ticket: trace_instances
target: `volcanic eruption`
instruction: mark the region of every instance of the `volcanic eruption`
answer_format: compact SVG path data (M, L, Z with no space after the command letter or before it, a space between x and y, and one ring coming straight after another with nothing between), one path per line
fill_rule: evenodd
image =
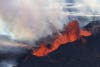
M82 35L83 36L91 36L91 32L90 32L86 30L81 29L80 30L79 25L77 20L75 20L71 21L68 25L67 24L63 32L62 33L58 33L57 37L56 38L53 42L51 46L49 47L51 48L47 48L46 45L46 43L44 42L40 43L40 47L39 50L38 48L36 52L33 52L33 55L40 56L46 56L47 54L52 52L58 49L61 45L71 42L73 42L80 39Z
M85 0L8 0L0 0L0 67L12 67L18 65L18 67L33 67L38 67L37 64L41 66L42 65L45 67L44 65L48 64L46 67L49 67L48 65L50 64L50 67L51 67L54 66L51 64L53 64L57 67L62 67L62 65L60 66L56 66L58 65L61 63L61 64L65 64L70 65L66 62L70 62L71 61L67 58L72 57L81 54L83 56L88 55L89 57L92 53L91 52L94 47L97 47L92 45L96 45L98 43L99 37L100 19L99 21L100 16L99 3L100 1L96 0L91 0L91 4L89 1ZM78 48L74 50L73 45L75 48L78 47L80 48ZM76 57L78 58L81 57L80 55ZM74 51L76 51L76 55L74 53ZM56 64L56 61L57 61L59 64ZM56 60L53 59L57 58L59 58ZM86 53L88 54L84 54L81 53ZM66 59L69 60L69 61L66 61ZM98 50L100 49L96 49L96 51ZM27 66L27 63L28 64L30 65ZM89 66L85 66L83 67L87 67ZM71 47L71 48L69 47L70 45ZM81 49L82 47L83 49L83 50ZM94 53L93 57L95 55ZM58 59L59 59L61 60L59 61ZM74 64L73 62L72 66ZM89 49L91 50L86 50ZM20 66L23 65L25 66Z

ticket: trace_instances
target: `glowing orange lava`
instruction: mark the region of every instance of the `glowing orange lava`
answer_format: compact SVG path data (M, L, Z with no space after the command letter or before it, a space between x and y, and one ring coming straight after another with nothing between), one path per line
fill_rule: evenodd
M34 55L38 57L40 57L45 56L54 51L58 49L60 46L65 44L69 42L73 42L77 40L82 36L90 36L91 34L92 33L86 30L82 30L84 29L80 30L79 25L79 23L75 20L71 22L66 26L64 31L63 32L63 33L57 35L57 37L53 42L50 48L47 48L46 43L44 43L44 42L39 45L41 45L39 49L35 52L31 53Z

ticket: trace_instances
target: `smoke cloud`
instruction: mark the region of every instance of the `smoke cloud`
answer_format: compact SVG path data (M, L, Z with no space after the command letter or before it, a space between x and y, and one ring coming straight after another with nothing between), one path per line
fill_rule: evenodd
M34 41L39 39L40 38L44 36L51 35L53 31L52 30L50 27L50 25L54 26L55 30L59 30L63 28L63 24L65 24L65 22L61 22L63 19L64 21L63 16L61 16L60 12L62 12L62 6L58 3L61 1L46 1L42 0L44 1L39 0L35 1L37 0L29 0L27 1L21 0L22 1L18 0L12 0L8 2L9 1L4 0L0 2L1 4L0 9L1 7L1 16L2 16L4 17L0 20L4 21L0 23L4 26L1 27L2 30L0 31L3 33L5 32L9 37L10 35L12 39L25 40L30 40ZM4 27L9 27L8 28L8 32L6 31ZM6 25L7 23L7 26Z
M81 27L84 26L89 23L89 21L94 17L90 17L94 15L94 14L98 15L99 11L99 1L97 0L91 0L91 3L86 0L77 0L79 1L74 0L68 1L70 0L46 0L48 1L42 0L27 0L29 1L21 0L9 0L11 1L4 0L0 0L0 12L1 20L0 24L1 24L0 30L1 34L6 35L11 37L11 39L19 40L23 40L27 41L28 40L34 42L39 39L39 38L44 37L48 35L53 35L51 34L55 31L59 32L59 30L62 30L64 26L64 24L66 24L70 21L74 19L75 19L79 20Z

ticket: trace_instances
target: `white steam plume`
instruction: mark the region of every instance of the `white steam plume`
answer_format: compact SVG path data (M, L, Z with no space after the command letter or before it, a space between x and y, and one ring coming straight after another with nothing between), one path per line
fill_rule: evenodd
M41 0L27 0L29 1L21 0L9 0L11 1L4 0L0 0L1 1L0 4L1 5L0 8L1 9L0 12L2 14L0 14L3 18L2 20L6 21L4 22L0 22L3 26L4 28L4 26L6 27L8 27L4 25L5 22L8 26L9 32L11 33L6 32L6 29L5 32L9 34L7 35L12 37L10 38L21 40L30 40L34 41L39 39L40 38L44 36L51 35L53 31L51 29L49 26L49 24L54 26L54 29L55 27L58 31L59 30L63 28L63 24L66 22L62 21L64 22L61 21L65 19L63 19L64 17L59 13L63 11L62 8L62 6L60 4L60 0L47 0L49 1ZM4 30L2 27L1 28Z
M89 20L91 20L91 16L92 16L96 13L97 15L95 16L99 16L98 13L99 13L99 9L98 8L100 7L99 4L99 0L91 0L91 2L89 2L86 0L74 0L71 2L68 1L70 0L26 0L28 1L22 0L9 0L11 1L5 0L0 0L0 15L2 19L1 19L2 21L0 23L4 26L1 26L1 29L3 29L3 31L0 30L2 35L2 33L3 33L9 36L13 39L18 40L24 40L35 41L42 37L49 35L50 35L55 31L53 30L52 29L50 25L54 26L55 30L58 31L62 29L65 23L66 25L70 20L79 18L79 17L77 16L82 16L83 19L85 15L86 17L84 18L88 21L86 22L87 21L81 22L80 22L82 26L86 25ZM79 19L77 20L81 21ZM6 29L4 28L5 26L6 28ZM65 9L66 11L63 10Z

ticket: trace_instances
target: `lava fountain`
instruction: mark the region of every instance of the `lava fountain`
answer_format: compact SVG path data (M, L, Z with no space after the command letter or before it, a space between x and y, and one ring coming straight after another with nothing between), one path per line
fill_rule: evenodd
M82 35L83 36L86 36L84 37L91 36L91 32L84 29L84 30L79 28L79 24L78 21L74 20L72 21L67 25L66 26L63 32L62 33L58 33L57 37L52 43L51 47L49 48L46 47L46 43L44 42L40 43L40 47L41 48L37 49L38 50L34 52L33 50L33 55L38 56L38 57L45 56L52 52L56 50L61 46L64 44L71 42L73 42L80 39Z

